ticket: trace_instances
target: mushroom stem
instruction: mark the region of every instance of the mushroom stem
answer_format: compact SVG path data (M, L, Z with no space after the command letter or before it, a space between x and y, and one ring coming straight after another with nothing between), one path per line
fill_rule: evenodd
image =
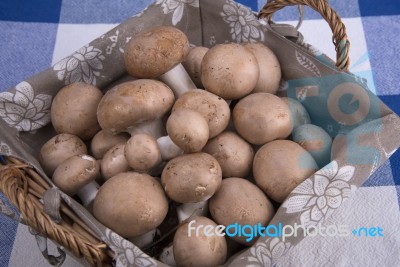
M178 156L184 153L184 151L180 148L173 142L169 136L163 136L157 139L157 140L161 153L162 160L169 160Z
M190 217L203 216L207 216L208 212L208 201L209 200L195 203L185 203L177 207L177 213L178 219L180 223L189 218Z
M96 196L99 188L100 188L100 186L97 182L93 181L91 182L80 189L79 190L77 193L78 196L81 200L83 204L83 206L90 210L91 210L92 203Z
M164 248L163 249L159 257L159 260L167 265L172 267L176 267L176 264L173 253L173 246L171 243L170 245Z
M160 76L159 75L159 79L169 86L174 93L175 97L178 98L184 93L192 89L197 89L196 85L195 85L186 71L182 64L178 64L170 70Z
M150 135L157 139L165 135L165 128L162 119L157 119L155 120L141 123L137 125L127 128L127 132L132 136L142 133Z
M154 239L157 235L160 235L160 231L156 228L144 234L137 236L129 237L128 240L135 245L140 248L143 248L153 243Z

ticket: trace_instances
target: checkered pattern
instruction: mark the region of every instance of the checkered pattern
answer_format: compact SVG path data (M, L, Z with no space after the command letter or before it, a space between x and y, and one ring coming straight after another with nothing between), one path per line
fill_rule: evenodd
M111 1L89 0L50 0L32 1L15 0L0 2L0 92L47 68L59 60L146 7L153 1L147 0L115 0ZM306 240L280 262L280 266L310 266L331 265L339 257L349 257L344 266L370 266L383 265L380 260L389 258L389 266L400 266L400 259L391 262L390 258L398 258L398 253L393 254L388 252L395 250L400 251L400 243L398 226L400 215L399 209L400 189L400 152L396 152L364 185L351 201L352 205L341 208L343 215L337 223L360 224L368 225L372 218L378 218L373 222L383 225L388 233L397 234L397 238L377 242L369 240L333 240L320 239ZM400 113L400 77L398 71L399 54L398 49L400 26L400 2L391 0L350 0L344 1L330 0L331 5L343 19L351 44L351 72L368 79L370 89L398 114ZM0 266L43 266L47 264L42 259L25 227L20 226L0 214ZM306 9L305 20L300 30L307 41L335 59L335 51L331 39L331 32L328 26L321 18L319 14L310 9ZM274 20L295 24L298 16L296 7L290 7L274 15ZM238 0L256 11L265 4L265 0ZM363 257L351 257L360 250L367 251L369 247L371 251L383 251L378 255L362 253ZM303 251L319 248L319 257L313 257ZM77 262L68 259L65 266L76 266ZM365 203L374 203L374 209ZM314 260L306 261L306 256ZM0 193L0 200L5 200Z

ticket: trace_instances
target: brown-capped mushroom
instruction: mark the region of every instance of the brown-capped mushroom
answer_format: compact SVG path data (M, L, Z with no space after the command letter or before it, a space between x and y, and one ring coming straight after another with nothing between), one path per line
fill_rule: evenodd
M109 90L100 101L97 111L97 115L99 123L102 129L112 134L116 134L122 132L128 132L132 135L137 133L137 126L142 123L147 123L159 119L167 113L171 108L175 99L171 90L163 83L158 81L146 79L132 81L123 83L116 86Z
M261 92L276 94L277 90L278 90L281 78L281 71L280 64L276 56L271 49L269 49L265 44L258 42L253 43L248 43L244 45L245 48L250 50L256 57L259 68L259 78L257 83L252 93Z
M212 267L221 265L225 262L227 254L227 245L225 237L217 234L208 234L208 232L216 231L217 224L208 218L199 216L194 219L194 223L190 223L190 222L182 224L178 229L175 234L173 242L173 253L175 261L178 267ZM198 235L194 229L199 228ZM209 229L211 230L204 230Z
M201 64L201 80L206 90L222 97L227 100L239 99L249 94L256 86L259 76L259 70L256 57L250 51L240 44L230 43L232 44L219 44L211 48L205 55Z
M209 138L213 138L224 130L228 125L230 117L230 110L229 106L226 101L222 98L216 95L201 89L196 89L188 92L184 94L177 99L172 109L172 112L175 112L176 110L184 108L193 110L199 112L207 120L209 128Z
M122 143L116 145L106 152L101 162L101 171L102 177L106 180L107 180L112 177L119 173L124 172L131 170L131 169L125 156L125 145L126 144Z
M253 226L258 224L265 226L270 220L274 214L274 208L262 190L248 180L241 178L225 178L222 182L221 187L218 191L209 201L209 208L213 219L219 224L226 226L236 223L240 225L249 225ZM249 240L249 238L245 236L237 236L232 237L235 241L248 246L254 244L257 238Z
M67 133L75 135L84 140L89 140L101 129L98 123L96 114L98 105L103 95L103 93L95 86L83 83L73 83L61 89L56 95L53 100L51 108L51 118L52 124L57 133Z
M130 138L126 144L124 149L124 153L126 161L131 168L136 171L141 172L146 172L150 170L154 167L161 163L161 152L156 139L150 135L144 134L136 134Z
M211 155L217 160L221 167L223 177L246 177L250 173L254 156L254 150L251 145L238 135L234 132L226 131L217 136L209 141L203 149L203 152L207 153Z
M210 48L199 46L192 48L186 58L182 63L182 64L193 81L197 87L198 88L204 88L204 87L201 81L201 64L202 60L209 49Z
M305 108L300 102L295 99L286 97L281 97L282 100L287 104L289 108L292 126L293 130L294 129L299 126L305 124L310 124L311 122L310 116Z
M241 99L233 109L232 115L235 128L240 135L248 142L255 145L261 145L276 139L283 139L288 137L292 131L292 127L288 105L277 96L267 93L254 93Z
M284 200L294 188L315 172L319 168L311 155L297 143L287 140L275 140L264 145L257 151L253 163L253 173L256 183L269 197L281 204Z
M169 136L174 143L187 153L200 152L207 142L209 138L209 129L208 124L206 120L203 115L196 111L189 109L182 108L174 111L169 117L166 124L166 129Z
M76 155L87 154L87 148L85 144L81 139L74 135L68 134L58 134L50 139L43 145L41 149L39 158L41 165L48 176L50 177L53 175L54 171L62 162L71 157Z
M154 79L158 77L172 89L177 98L185 92L196 87L185 70L181 63L185 59L188 54L190 49L189 42L185 34L177 28L169 26L159 26L141 32L131 39L126 46L124 56L125 66L129 74L137 78L145 78Z
M200 153L185 154L177 157L169 161L162 172L161 178L161 182L166 193L172 200L181 203L195 203L208 200L219 188L222 180L222 172L217 160L208 154L200 152Z
M85 207L89 207L93 201L97 193L99 186L94 180L100 175L100 168L96 159L88 155L77 155L69 158L59 165L54 172L52 179L55 185L61 189L65 193L71 196L78 195Z
M115 175L104 183L101 187L94 201L93 210L94 216L104 225L123 237L130 237L142 235L158 227L162 222L166 216L168 211L168 200L159 182L151 176L146 174L133 172L126 172Z
M118 144L125 143L129 140L129 135L125 133L122 133L114 135L107 132L103 130L100 130L92 139L90 149L93 156L97 159L102 159L105 153L109 150L114 146Z

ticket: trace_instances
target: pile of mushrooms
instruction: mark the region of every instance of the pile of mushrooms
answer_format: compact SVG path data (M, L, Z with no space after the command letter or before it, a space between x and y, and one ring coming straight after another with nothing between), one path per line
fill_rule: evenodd
M261 43L233 44L218 44L211 48L191 47L184 33L173 27L162 26L142 31L126 45L124 57L126 70L132 79L116 82L109 90L82 83L74 83L61 89L55 97L51 109L51 121L57 134L44 144L40 152L40 161L45 172L62 192L81 201L98 221L141 248L150 248L157 238L166 234L164 225L173 217L178 223L173 234L158 255L153 255L163 262L177 266L214 266L222 264L233 254L257 241L248 242L241 237L213 236L188 237L188 223L195 219L197 224L216 228L218 224L226 226L234 223L267 226L279 204L285 200L293 189L330 160L331 138L324 130L312 124L306 109L296 100L276 95L282 77L278 59L268 47Z

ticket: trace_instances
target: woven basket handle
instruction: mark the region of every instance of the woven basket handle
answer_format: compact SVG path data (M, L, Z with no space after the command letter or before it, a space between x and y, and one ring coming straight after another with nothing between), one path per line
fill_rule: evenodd
M277 11L287 6L300 5L306 5L312 8L321 14L321 15L328 23L332 31L333 35L332 40L335 46L336 52L336 66L342 70L347 71L350 63L349 56L350 41L347 39L346 28L341 19L334 10L330 7L328 2L325 0L278 0L270 1L261 9L258 15L259 18L264 19L271 21L273 14Z

